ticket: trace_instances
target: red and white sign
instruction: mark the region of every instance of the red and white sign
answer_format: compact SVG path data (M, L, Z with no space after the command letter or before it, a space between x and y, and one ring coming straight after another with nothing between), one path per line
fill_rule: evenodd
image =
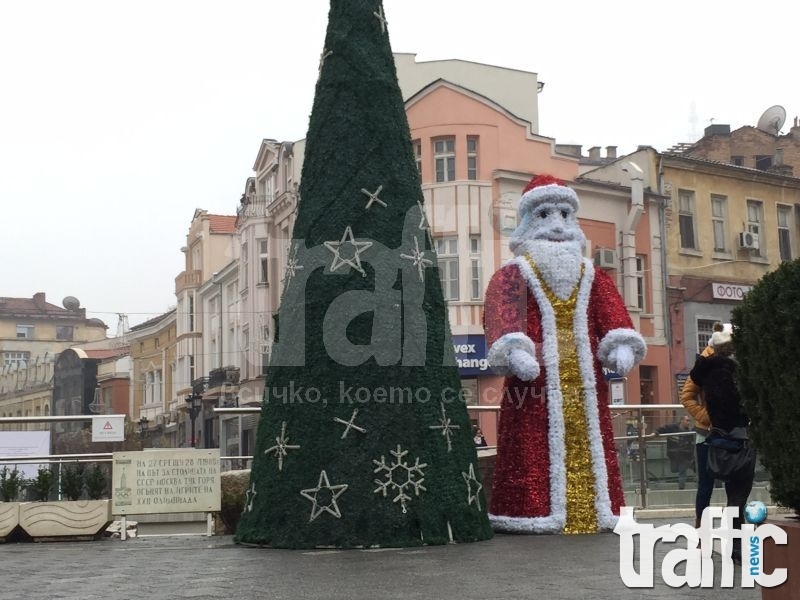
M746 293L752 289L752 286L747 285L743 285L723 283L716 283L712 282L712 297L717 299L741 301Z
M124 441L124 425L125 415L101 415L92 417L92 442L101 442Z

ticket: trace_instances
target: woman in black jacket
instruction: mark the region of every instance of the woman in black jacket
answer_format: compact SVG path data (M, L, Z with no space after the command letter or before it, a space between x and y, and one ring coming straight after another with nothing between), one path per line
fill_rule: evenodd
M694 382L702 388L708 413L712 427L724 430L729 432L735 428L746 428L749 420L742 408L736 380L736 372L737 364L733 356L732 328L727 323L722 331L713 332L710 344L714 349L714 353L708 356L699 356L689 375ZM734 529L741 529L745 506L753 485L754 468L735 479L725 483L728 506L738 507L738 514L733 523ZM740 540L735 540L733 554L734 560L741 561Z

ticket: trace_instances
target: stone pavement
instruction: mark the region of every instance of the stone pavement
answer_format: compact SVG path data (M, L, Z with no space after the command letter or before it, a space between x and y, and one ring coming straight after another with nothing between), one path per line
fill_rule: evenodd
M204 599L247 600L251 599L300 600L407 599L508 600L542 598L552 599L687 598L749 600L761 598L761 589L720 589L718 573L716 589L672 589L662 582L657 571L654 589L626 589L619 575L619 537L612 533L582 536L527 536L497 535L491 540L480 543L403 549L355 550L285 550L263 549L235 545L231 536L210 537L194 534L149 536L143 529L141 537L123 542L117 539L78 543L0 544L0 600L41 599L53 600ZM658 544L655 565L674 545ZM658 525L668 521L638 519ZM719 571L719 556L715 556L715 571Z

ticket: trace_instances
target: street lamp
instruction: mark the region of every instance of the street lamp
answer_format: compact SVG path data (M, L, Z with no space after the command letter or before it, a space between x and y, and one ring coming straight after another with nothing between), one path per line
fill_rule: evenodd
M193 393L185 399L187 403L188 412L191 423L191 447L196 448L195 434L196 430L195 424L196 418L202 408L200 402L202 399L202 395Z
M139 430L140 435L144 436L147 432L148 428L148 419L144 416L142 416L139 420L138 422Z

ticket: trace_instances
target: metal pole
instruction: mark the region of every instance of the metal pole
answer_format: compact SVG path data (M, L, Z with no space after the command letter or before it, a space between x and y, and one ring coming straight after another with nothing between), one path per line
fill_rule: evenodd
M639 463L640 491L642 508L647 508L647 478L645 437L643 433L645 422L643 412L639 409L637 435L639 447Z

